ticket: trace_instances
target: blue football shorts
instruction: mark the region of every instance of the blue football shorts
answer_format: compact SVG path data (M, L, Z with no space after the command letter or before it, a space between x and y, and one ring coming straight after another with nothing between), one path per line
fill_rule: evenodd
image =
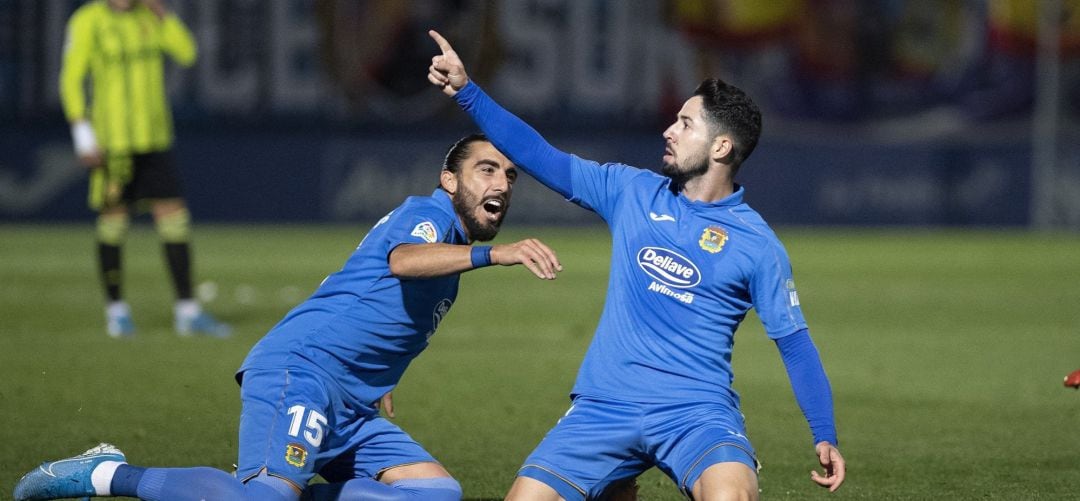
M740 462L757 472L757 462L753 448L745 435L744 421L738 410L728 405L712 402L665 404L643 404L578 396L568 411L548 433L522 466L517 475L536 479L552 487L567 501L598 498L613 482L634 477L655 466L665 472L688 497L694 484L708 466L724 462Z
M335 385L326 383L314 373L292 369L248 370L243 375L241 390L242 409L239 428L239 453L237 478L244 482L256 476L265 468L270 475L286 479L303 489L317 472L331 484L355 478L377 478L385 470L393 467L436 460L403 430L377 414L356 410L347 405Z

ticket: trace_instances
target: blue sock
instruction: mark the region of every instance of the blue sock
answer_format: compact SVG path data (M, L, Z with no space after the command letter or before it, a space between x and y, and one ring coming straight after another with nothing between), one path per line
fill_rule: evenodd
M451 477L441 477L439 478L404 479L388 485L369 478L355 479L342 483L310 485L305 491L303 499L313 501L411 501L415 500L434 501L460 501L462 493L459 483Z
M194 500L219 499L265 501L277 500L294 501L299 498L299 492L286 481L275 477L270 477L264 474L254 478L245 485L231 475L217 469L206 467L184 468L145 468L124 464L117 467L110 484L110 488L112 496L137 497L147 501L168 500Z
M244 484L228 473L214 468L203 467L193 468L146 468L143 472L135 492L122 492L114 490L112 494L137 497L147 501L195 501L207 499L219 499L242 500L246 497Z
M408 499L437 501L460 501L462 497L462 489L459 483L455 479L448 477L433 478L402 479L391 484L394 488L407 492L411 495Z
M122 464L116 469L110 484L110 490L113 496L120 496L135 497L137 494L137 487L143 476L146 471L146 468L132 466L127 464Z

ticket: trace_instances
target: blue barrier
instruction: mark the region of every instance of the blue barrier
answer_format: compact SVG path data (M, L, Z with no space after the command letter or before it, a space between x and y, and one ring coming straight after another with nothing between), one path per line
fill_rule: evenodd
M804 143L767 136L736 178L747 187L747 201L774 224L887 225L1023 225L1028 222L1030 149L1025 143L988 145L939 142L903 144L875 144L860 140ZM194 215L199 221L254 222L373 221L411 194L427 194L434 188L446 147L465 131L400 134L292 132L254 132L239 130L181 131L176 151L186 193ZM93 217L85 205L86 174L75 164L66 128L0 130L0 221L78 221ZM617 161L648 168L657 167L663 146L658 134L622 133L583 141L580 137L548 137L558 147L596 161ZM524 176L517 186L509 221L542 224L572 224L599 220Z

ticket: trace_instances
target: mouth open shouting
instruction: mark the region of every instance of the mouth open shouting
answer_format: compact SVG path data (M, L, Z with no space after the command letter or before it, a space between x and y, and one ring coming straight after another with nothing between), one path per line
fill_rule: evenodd
M489 221L497 226L500 225L505 212L504 210L508 204L506 202L503 197L490 197L485 199L481 206L482 208L487 214Z
M453 201L457 212L460 216L470 239L477 241L489 241L497 235L509 206L509 195L504 193L483 198L463 186L458 192L454 194Z

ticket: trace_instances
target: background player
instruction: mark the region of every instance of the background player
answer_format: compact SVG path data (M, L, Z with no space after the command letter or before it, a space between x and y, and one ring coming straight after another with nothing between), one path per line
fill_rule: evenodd
M572 392L573 405L524 463L507 498L537 500L596 498L611 486L657 465L692 499L757 499L756 455L746 435L738 396L732 388L731 355L735 330L752 306L779 349L797 398L813 432L816 456L826 473L811 472L812 480L834 492L844 480L845 464L838 450L829 383L804 321L785 249L761 217L743 202L744 189L732 181L737 169L755 148L760 132L760 113L750 98L737 88L714 79L703 81L664 134L663 175L620 164L600 164L558 151L529 126L499 106L470 81L459 57L442 35L429 32L443 52L433 58L427 79L460 104L497 146L521 168L568 199L602 216L612 230L613 246L608 293L600 322Z
M526 266L539 279L554 279L562 267L553 251L535 238L492 247L468 244L495 238L509 207L516 173L514 166L481 135L471 135L457 142L447 153L438 188L428 197L411 197L375 225L339 271L327 277L310 298L287 314L251 351L236 376L241 383L242 414L240 420L239 465L235 477L214 468L144 468L127 465L120 450L105 444L80 456L47 463L25 475L15 488L14 499L47 499L88 495L137 496L147 500L210 499L297 500L316 472L333 484L312 485L304 494L312 499L457 500L461 495L460 486L434 458L400 428L378 415L377 404L392 405L389 395L410 362L422 352L456 298L460 273L493 264Z
M96 0L81 6L69 20L60 79L60 94L66 116L71 125L76 153L81 164L91 170L89 204L96 211L99 267L108 303L106 307L107 333L117 338L135 334L129 305L123 301L121 249L129 226L129 211L150 211L162 243L175 291L174 326L179 334L203 333L219 337L229 335L229 327L202 310L192 294L190 238L190 214L183 199L172 153L173 125L165 89L164 54L186 68L195 63L196 43L186 25L159 0ZM88 74L91 78L93 100L88 110L84 82Z

